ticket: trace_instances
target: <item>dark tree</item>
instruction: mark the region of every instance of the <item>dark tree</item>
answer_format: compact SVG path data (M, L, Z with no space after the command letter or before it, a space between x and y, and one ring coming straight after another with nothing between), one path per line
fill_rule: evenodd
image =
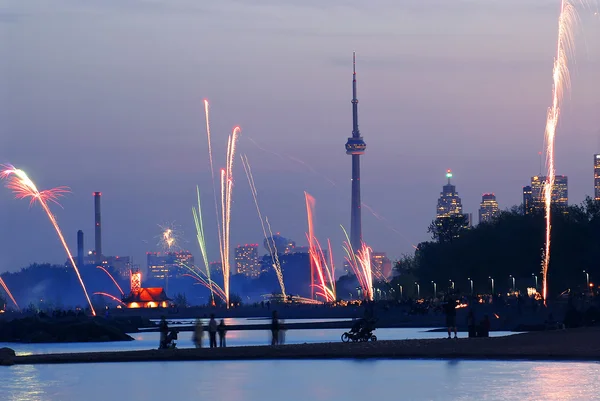
M428 233L432 234L432 239L440 243L450 242L459 237L462 232L468 229L468 219L466 215L460 214L452 214L446 217L439 217L432 221L428 228Z

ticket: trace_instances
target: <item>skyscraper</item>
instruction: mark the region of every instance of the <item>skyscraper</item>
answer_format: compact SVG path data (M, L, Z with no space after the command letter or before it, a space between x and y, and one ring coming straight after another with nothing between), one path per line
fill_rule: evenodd
M350 239L351 245L355 251L361 247L362 243L361 212L360 181L360 155L365 153L366 145L359 131L358 122L358 106L355 61L355 53L353 53L353 96L352 103L353 125L352 135L348 140L345 146L347 154L352 155L352 178L351 201L351 224Z
M595 196L594 196L596 201L600 201L600 154L595 154L594 157L594 190Z
M455 186L451 184L451 179L453 176L451 170L447 170L446 177L448 180L448 184L443 186L443 189L438 200L436 215L439 218L448 217L454 214L462 214L462 205L461 200L456 191Z
M496 199L495 194L492 193L482 194L482 200L480 205L479 214L479 223L486 222L491 222L495 216L499 213L498 203Z
M551 191L551 204L562 207L568 207L568 180L567 176L561 175L556 175L555 178L554 184ZM544 196L544 187L546 180L546 176L533 176L531 180L532 204L534 209L543 209L545 205Z
M244 245L238 245L235 249L235 258L236 270L238 274L243 274L248 277L252 277L254 278L259 276L261 271L260 266L258 252L259 244L246 244Z
M534 209L533 201L532 190L531 186L527 186L523 187L523 206L524 214L528 214L532 212Z

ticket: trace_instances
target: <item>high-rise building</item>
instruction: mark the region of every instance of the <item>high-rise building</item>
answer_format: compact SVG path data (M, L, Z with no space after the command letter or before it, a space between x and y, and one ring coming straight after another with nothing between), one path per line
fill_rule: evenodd
M385 252L373 252L371 255L371 262L372 270L374 273L374 279L377 280L387 279L391 277L392 269L392 263Z
M568 180L567 176L561 175L556 175L555 178L554 184L551 191L551 204L562 207L568 207ZM544 188L546 181L546 176L535 176L531 178L532 204L534 209L543 209L545 205L544 194Z
M194 264L194 256L188 251L182 250L184 251L162 253L158 252L147 252L147 261L148 277L155 279L164 279L176 277L179 277L187 272L189 267L191 268Z
M276 233L270 237L265 239L263 243L264 247L269 253L269 254L274 253L283 254L294 253L296 245L295 241L284 237L279 234L281 233Z
M532 188L531 186L525 186L522 191L523 195L523 208L524 214L528 214L532 212L534 209L533 201Z
M595 199L596 201L600 201L600 154L595 154L594 157L594 187Z
M244 245L238 245L235 249L235 260L236 270L238 274L244 274L245 276L254 278L259 276L261 271L258 252L258 244L246 244Z
M222 262L220 261L214 261L209 263L209 267L211 274L212 275L221 276L223 273Z
M440 218L447 217L454 215L462 214L462 206L461 199L456 191L456 187L450 183L453 176L451 170L447 170L446 176L448 180L448 184L443 186L443 189L438 200L436 215L436 217Z
M83 267L85 262L84 257L85 259L84 250L84 234L82 230L78 230L77 235L77 265L79 268Z
M496 199L495 194L492 193L482 194L482 200L480 205L479 214L479 223L486 222L490 222L497 216L499 212L499 208L498 203Z
M356 250L360 249L362 244L361 211L360 180L360 155L364 154L366 149L366 145L359 131L358 122L358 105L355 60L355 53L353 53L353 96L352 103L353 125L352 135L348 140L345 146L347 154L352 156L352 178L351 201L351 220L350 241L352 248Z

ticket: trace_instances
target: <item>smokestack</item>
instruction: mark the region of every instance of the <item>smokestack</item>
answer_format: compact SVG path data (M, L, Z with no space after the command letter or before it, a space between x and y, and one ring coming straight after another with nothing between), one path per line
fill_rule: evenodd
M84 235L82 230L77 231L77 264L80 269L84 264Z
M95 211L95 252L96 264L100 265L102 262L102 246L101 223L101 192L93 192L94 199Z

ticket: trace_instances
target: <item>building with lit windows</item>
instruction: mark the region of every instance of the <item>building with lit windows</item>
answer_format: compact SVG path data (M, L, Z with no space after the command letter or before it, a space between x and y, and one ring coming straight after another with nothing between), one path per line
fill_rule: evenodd
M456 187L450 183L453 176L451 170L447 170L446 177L448 180L448 184L443 186L443 189L438 200L436 215L437 218L444 217L448 217L454 214L462 214L462 204L461 199L456 191Z
M168 252L164 253L158 252L147 252L147 266L148 276L153 279L159 279L159 280L176 277L179 277L189 271L185 266L193 267L194 261L194 256L188 251L180 251L176 252Z
M594 192L595 196L594 196L596 201L600 201L600 154L595 154L594 157Z
M567 176L561 175L556 175L555 178L554 184L551 191L551 203L556 206L563 207L568 207L568 180ZM543 209L545 204L544 195L544 186L546 182L546 176L535 176L531 178L531 189L532 207L535 209Z
M281 233L277 233L270 237L265 239L263 243L264 247L270 254L276 252L279 254L287 254L294 253L296 245L295 241L284 237L279 234Z
M373 252L371 255L371 262L372 270L374 274L374 280L378 280L387 279L391 277L392 269L392 263L385 252Z
M235 265L237 274L242 274L248 277L254 278L259 276L261 271L259 260L258 250L259 244L246 244L244 245L238 245L235 249Z
M499 212L499 208L498 203L496 199L495 194L492 193L482 194L482 200L480 205L479 214L479 223L486 222L490 222L497 216Z
M523 188L523 208L524 214L529 214L534 210L533 201L532 189L531 186L526 186L524 187Z

